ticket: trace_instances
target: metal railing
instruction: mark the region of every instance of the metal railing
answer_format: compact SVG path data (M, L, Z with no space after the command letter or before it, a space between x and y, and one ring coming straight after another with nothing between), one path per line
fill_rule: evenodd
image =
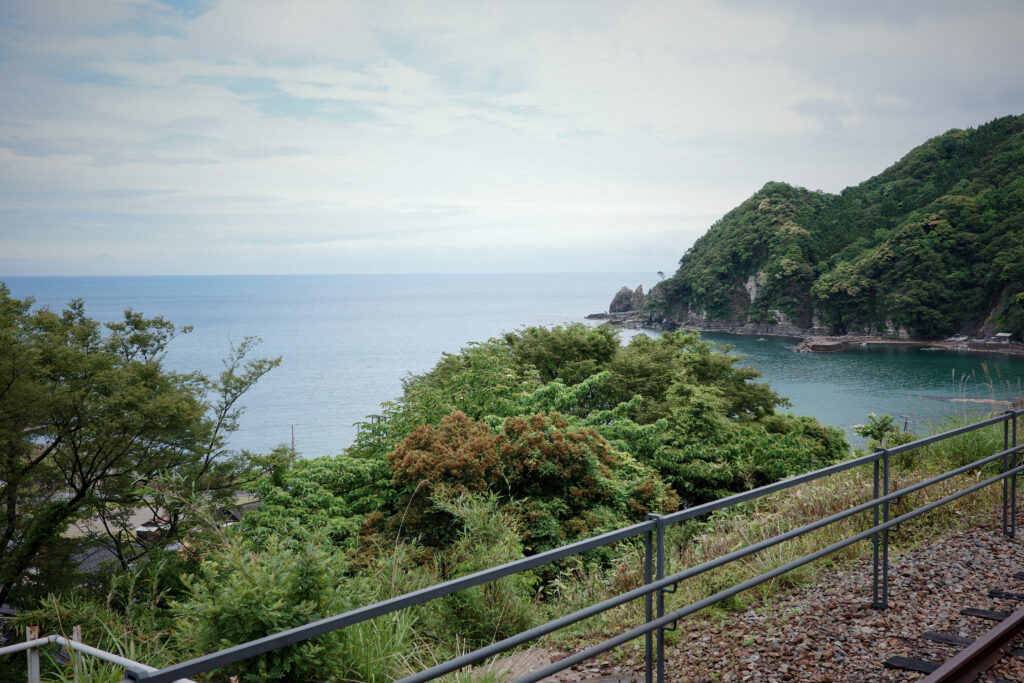
M665 633L680 619L860 541L872 539L872 606L883 610L889 604L888 557L889 531L904 522L994 484L1003 482L1003 533L1015 536L1017 475L1024 470L1017 455L1024 447L1017 444L1017 418L1024 414L1024 410L1012 410L985 420L867 455L667 515L649 515L644 522L561 547L274 634L158 670L133 663L125 663L125 682L170 683L403 609L623 540L644 537L644 584L639 587L401 679L401 683L425 682L507 651L621 605L643 598L645 602L645 622L632 629L521 677L515 683L535 682L635 639L645 637L645 678L648 683L665 681ZM873 499L665 577L665 530L670 526L800 485L869 464L873 467ZM861 513L872 512L874 526L800 558L666 614L665 595L673 592L679 583L752 554ZM989 426L1003 424L1003 450L896 491L890 491L890 461L893 456ZM889 513L893 501L916 491L1001 460L1000 473L890 520Z
M41 672L40 659L40 650L49 645L56 644L62 646L73 657L84 654L106 661L125 668L152 671L157 671L157 669L133 660L81 643L81 628L75 625L71 640L56 634L39 637L37 626L28 626L26 630L26 642L0 648L0 655L10 654L25 651L27 656L27 683L40 683ZM179 679L173 683L196 683L188 679ZM76 672L75 681L80 680Z

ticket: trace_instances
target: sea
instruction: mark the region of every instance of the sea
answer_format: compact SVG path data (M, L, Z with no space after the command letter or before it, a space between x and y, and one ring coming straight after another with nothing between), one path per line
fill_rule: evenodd
M401 396L403 379L430 370L444 353L455 353L469 344L532 325L550 326L581 321L590 313L605 311L613 295L622 286L651 288L659 276L645 273L549 273L535 274L309 275L55 277L1 277L16 298L32 297L38 305L57 310L80 297L89 316L102 322L118 320L127 308L193 328L172 341L164 362L170 369L218 374L230 349L248 337L260 338L254 357L282 357L281 365L263 378L244 398L245 411L230 444L233 448L265 453L277 445L293 443L304 458L340 453L354 441L359 423L380 412L380 405ZM843 428L854 444L861 442L851 430L870 413L894 415L905 428L922 432L939 426L948 415L984 415L1021 396L1024 359L935 351L907 346L869 346L835 354L797 354L792 351L800 339L709 334L705 337L728 346L791 403L789 410ZM627 330L622 339L642 332Z

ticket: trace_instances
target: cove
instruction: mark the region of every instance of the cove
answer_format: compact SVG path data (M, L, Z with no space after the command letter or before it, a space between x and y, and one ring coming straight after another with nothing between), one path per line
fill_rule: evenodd
M1024 359L990 354L922 350L923 346L878 344L852 348L838 353L794 353L799 338L768 337L759 342L757 337L705 332L703 337L716 343L734 346L733 353L745 355L744 364L757 369L778 394L789 399L794 413L814 416L824 423L843 428L853 443L860 444L864 441L852 434L851 426L865 422L867 413L891 414L910 430L922 433L938 428L946 417L958 415L975 416L1006 410L1006 406L989 402L1020 400L1024 387Z

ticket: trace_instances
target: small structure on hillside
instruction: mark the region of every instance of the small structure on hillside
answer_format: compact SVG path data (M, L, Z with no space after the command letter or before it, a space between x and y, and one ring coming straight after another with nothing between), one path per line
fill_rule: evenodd
M1004 332L999 332L994 335L989 341L996 343L1004 343L1009 344L1012 338L1012 333Z

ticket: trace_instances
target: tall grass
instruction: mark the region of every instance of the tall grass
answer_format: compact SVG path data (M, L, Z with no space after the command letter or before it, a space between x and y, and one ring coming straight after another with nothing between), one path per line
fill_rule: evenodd
M868 501L873 497L873 473L871 464L801 485L715 513L705 520L691 521L666 529L666 575L678 572ZM678 584L676 593L666 595L666 611L675 610L795 560L873 526L873 513L867 511L766 549ZM997 425L963 434L892 458L890 490L895 491L1003 450L1003 426ZM1002 486L996 484L923 515L890 532L890 562L898 566L899 555L922 542L967 527L994 520L1002 501ZM796 569L689 617L693 620L717 620L775 598L815 580L826 569L850 566L871 553L871 540L851 545L821 560ZM634 551L623 554L621 563L609 569L580 568L572 579L566 578L552 603L553 612L569 612L640 584L642 573L642 552ZM567 645L593 641L637 625L644 620L644 601L639 600L549 638L550 643ZM971 485L999 471L1000 463L992 463L982 472L975 470L902 497L890 505L890 519ZM937 431L945 431L977 421L977 416L949 418ZM914 434L895 432L887 436L887 447L913 440ZM869 579L865 576L865 601L869 600ZM638 647L636 643L619 650Z

